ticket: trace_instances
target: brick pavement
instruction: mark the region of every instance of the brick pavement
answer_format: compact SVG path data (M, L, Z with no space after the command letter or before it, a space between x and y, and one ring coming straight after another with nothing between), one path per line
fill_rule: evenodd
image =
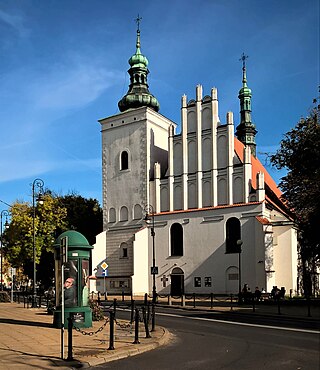
M141 344L133 344L134 336L134 328L121 329L118 325L115 325L115 340L114 344L115 350L109 350L109 324L99 333L91 336L81 334L73 329L73 356L75 360L69 362L61 359L61 346L60 342L61 330L52 327L53 316L47 314L45 308L24 308L23 304L13 303L0 303L0 370L37 369L51 369L55 367L66 369L91 366L137 354L153 349L160 345L164 344L170 340L170 333L163 328L157 327L155 331L151 333L152 338L146 338L141 325L139 339ZM105 321L93 322L93 328L82 329L87 332L95 331L101 327ZM67 332L65 332L65 359L67 356Z

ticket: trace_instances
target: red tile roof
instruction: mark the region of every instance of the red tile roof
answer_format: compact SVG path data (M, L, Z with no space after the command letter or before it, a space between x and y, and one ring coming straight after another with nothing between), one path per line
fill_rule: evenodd
M263 172L264 174L264 178L265 182L275 195L279 198L281 197L282 193L273 179L261 163L258 158L257 158L252 155L251 154L252 172L252 185L255 190L257 188L256 179L258 172ZM235 151L238 156L243 163L244 161L243 155L244 148L244 144L241 142L235 137L234 140L234 145Z

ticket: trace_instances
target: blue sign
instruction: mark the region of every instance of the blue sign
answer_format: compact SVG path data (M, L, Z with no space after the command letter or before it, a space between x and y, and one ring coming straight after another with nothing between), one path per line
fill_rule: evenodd
M108 276L108 272L106 268L105 270L102 271L102 276L107 277Z

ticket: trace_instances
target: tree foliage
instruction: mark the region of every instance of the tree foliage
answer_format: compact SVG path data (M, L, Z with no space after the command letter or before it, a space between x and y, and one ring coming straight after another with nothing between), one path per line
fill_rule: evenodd
M33 274L33 230L35 230L35 244L37 268L37 280L42 282L46 286L51 284L54 274L54 262L53 247L55 239L63 232L70 229L76 230L83 234L88 240L90 244L95 244L95 236L102 231L102 210L97 200L93 199L87 199L75 194L71 194L64 196L58 196L47 190L43 204L36 204L34 215L32 204L25 202L17 202L10 208L11 220L9 227L3 234L4 246L4 251L6 258L11 265L15 267L22 267L25 274L32 278Z
M87 199L79 195L73 193L68 195L59 197L59 203L67 209L67 219L68 229L72 229L77 231L83 234L88 240L90 245L94 244L96 235L102 232L103 224L102 210L97 200L91 198Z
M320 262L320 240L318 231L320 223L320 140L319 107L312 110L309 116L301 119L293 129L286 133L281 143L280 149L275 154L271 156L271 163L279 169L287 168L287 175L282 178L279 185L283 193L283 198L296 216L296 221L300 232L299 237L300 251L300 255L304 262L309 263Z
M60 205L57 198L54 198L49 195L45 195L43 204L37 204L34 210L31 204L25 202L21 203L17 202L13 204L10 210L11 216L11 221L9 227L4 234L4 251L7 259L12 266L19 267L23 266L26 270L33 259L33 236L35 231L35 242L36 262L39 263L41 255L44 250L49 251L53 251L53 247L55 231L58 227L62 228L66 227L66 217L67 213L65 208ZM29 271L24 272L29 273Z

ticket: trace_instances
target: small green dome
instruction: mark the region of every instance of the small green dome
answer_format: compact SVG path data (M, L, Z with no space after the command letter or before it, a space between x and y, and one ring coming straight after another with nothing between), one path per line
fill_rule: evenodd
M141 107L148 107L152 109L157 112L159 111L160 107L158 100L151 94L148 88L147 77L149 72L148 68L148 59L141 53L140 46L140 29L137 30L136 50L135 54L129 59L130 68L128 72L130 76L130 83L129 88L127 93L118 103L119 110L123 112L129 109L135 109Z
M78 232L74 230L68 230L59 235L60 236L56 239L54 244L55 248L60 247L61 242L61 238L68 237L68 247L78 247L93 248L89 243L85 236Z
M242 87L239 91L239 97L244 95L247 96L252 96L251 89L249 87L246 86Z
M131 67L138 67L143 68L143 67L147 68L148 64L148 60L145 56L141 54L139 48L134 55L128 60L128 64L129 63Z

